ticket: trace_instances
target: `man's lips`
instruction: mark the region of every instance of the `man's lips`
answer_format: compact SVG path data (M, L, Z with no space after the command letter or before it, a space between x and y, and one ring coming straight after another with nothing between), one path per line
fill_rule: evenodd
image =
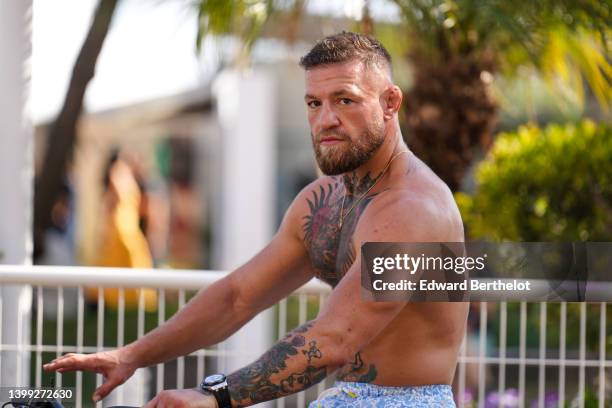
M332 137L325 137L320 140L320 144L325 145L330 145L338 143L343 141L343 139Z

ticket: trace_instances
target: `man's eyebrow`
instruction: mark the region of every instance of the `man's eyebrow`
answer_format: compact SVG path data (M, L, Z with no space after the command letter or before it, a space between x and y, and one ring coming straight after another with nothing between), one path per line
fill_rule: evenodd
M348 95L355 96L358 94L348 89L343 89L332 92L331 95L333 97L337 97L343 95ZM304 98L305 100L314 99L318 99L317 97L309 94L305 94Z
M356 93L348 89L343 89L335 91L330 95L333 97L335 97L343 95L347 95L356 96Z

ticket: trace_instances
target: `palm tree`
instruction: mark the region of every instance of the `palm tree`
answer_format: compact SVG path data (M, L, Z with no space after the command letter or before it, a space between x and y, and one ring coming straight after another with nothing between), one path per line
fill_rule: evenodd
M609 0L486 0L391 0L400 10L404 32L388 25L372 24L370 9L372 2L365 0L362 23L354 25L356 30L376 35L392 50L405 50L412 72L413 86L405 92L404 128L408 144L454 191L458 190L468 168L479 150L487 150L497 123L498 104L493 95L490 86L495 74L513 75L523 66L534 67L553 88L559 79L570 85L581 95L583 79L587 82L591 91L605 110L612 95L612 68L607 60L609 23L612 6ZM241 57L245 56L265 24L279 24L286 28L289 41L294 40L297 26L303 15L304 0L197 0L200 16L198 45L206 34L238 34L244 45Z
M455 191L459 189L464 176L476 153L489 147L497 121L498 104L491 91L490 86L496 72L513 76L521 66L529 66L536 69L553 88L559 79L569 84L581 94L583 78L587 82L591 91L604 109L608 109L612 94L612 68L607 60L609 23L612 9L610 1L588 0L512 0L394 0L401 11L406 29L407 56L413 71L413 87L405 93L405 134L410 147Z

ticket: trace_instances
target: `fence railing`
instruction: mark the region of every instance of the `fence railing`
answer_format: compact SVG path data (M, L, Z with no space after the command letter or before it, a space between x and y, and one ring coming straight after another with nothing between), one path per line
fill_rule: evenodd
M459 406L483 407L500 397L508 399L508 389L515 389L517 406L526 406L549 407L551 389L556 397L555 405L563 407L572 401L580 408L594 401L599 408L610 405L610 387L606 381L606 369L612 367L612 361L607 358L606 348L612 337L607 320L611 316L606 303L588 304L514 303L500 302L495 304L482 302L473 310L470 328L462 344L454 389ZM185 304L198 290L211 284L226 273L217 271L171 270L146 270L115 268L0 265L0 285L30 285L33 289L30 344L0 344L0 352L13 352L30 357L30 367L20 367L22 359L18 359L17 371L29 369L32 386L73 386L76 394L75 407L93 406L89 398L93 388L101 385L102 377L91 373L51 374L42 371L42 364L66 352L94 352L112 349L132 341L162 323ZM222 343L217 346L201 350L149 369L139 369L133 380L116 389L113 403L120 406L133 392L147 398L166 388L182 388L195 386L205 374L223 370L225 357L244 356L254 359L259 356L244 350L230 350ZM289 330L315 317L331 289L314 279L274 306L275 320L275 337L280 338ZM333 381L329 379L310 390L276 401L278 407L304 407ZM0 297L0 309L10 307ZM594 315L598 316L596 330L592 323ZM590 402L584 397L591 394Z

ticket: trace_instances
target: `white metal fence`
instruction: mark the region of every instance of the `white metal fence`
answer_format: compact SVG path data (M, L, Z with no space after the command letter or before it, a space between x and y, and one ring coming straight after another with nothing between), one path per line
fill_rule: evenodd
M459 406L493 406L497 394L508 403L513 398L522 406L552 407L564 407L571 402L580 407L591 406L610 407L610 377L606 382L606 369L612 367L612 361L606 357L606 344L612 341L606 303L590 304L568 304L486 303L482 302L472 316L478 318L463 343L456 378L455 391ZM30 344L0 344L0 351L20 353L30 357L30 367L21 367L19 358L17 370L30 370L31 386L67 386L75 386L76 407L91 406L90 394L102 381L101 375L87 373L51 374L42 372L42 364L66 352L93 352L115 348L135 339L163 322L201 288L210 284L225 274L217 271L145 270L113 268L0 266L0 285L32 285L34 290L32 302L32 330ZM223 356L245 355L253 359L258 358L247 350L230 350L222 344L201 350L149 370L154 380L149 382L150 396L165 388L194 387L206 374L223 369ZM315 316L329 293L328 286L313 280L275 306L277 337L281 337L289 330ZM278 407L303 407L333 381L329 379L310 390L276 401ZM136 307L126 307L125 290L144 287L156 289L157 298L154 312L146 311L144 295L141 290ZM116 308L105 307L104 287L119 288ZM528 321L537 315L537 333L528 333ZM117 391L115 404L122 404L123 385ZM552 348L550 333L558 331L558 343ZM97 297L86 296L86 288L97 289ZM598 328L586 327L596 314ZM537 347L529 346L528 339L537 336ZM568 314L568 306L577 310L578 317ZM578 345L568 344L567 339L576 337ZM139 392L148 385L141 381L137 386ZM0 297L0 308L9 307ZM516 395L510 395L508 389L516 389ZM550 390L557 398L551 403ZM596 332L595 342L589 335ZM577 317L578 328L573 326Z

